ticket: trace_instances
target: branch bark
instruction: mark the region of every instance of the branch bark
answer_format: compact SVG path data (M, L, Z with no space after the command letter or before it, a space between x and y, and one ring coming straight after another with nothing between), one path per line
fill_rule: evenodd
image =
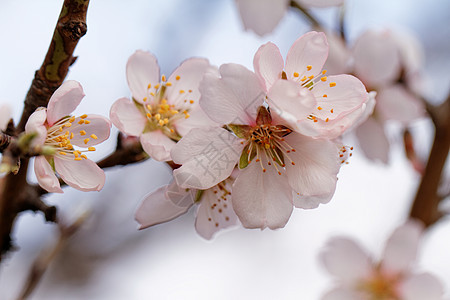
M47 106L49 100L54 91L62 84L68 72L70 66L75 60L72 54L79 40L87 32L86 17L89 0L65 0L57 23L49 49L42 65L36 72L30 88L27 94L24 104L24 109L18 125L15 129L15 134L17 135L22 132L29 117L37 107L43 106ZM27 207L26 203L30 202L29 200L30 190L36 190L26 182L26 178L28 163L28 158L21 159L21 166L17 175L9 174L3 178L3 180L0 191L0 263L4 253L6 253L11 247L11 239L10 234L15 220L19 212L21 207Z

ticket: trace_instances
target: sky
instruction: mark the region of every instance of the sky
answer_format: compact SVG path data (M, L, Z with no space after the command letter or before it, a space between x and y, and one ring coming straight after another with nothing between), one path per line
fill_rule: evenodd
M197 235L194 228L194 210L169 223L138 231L133 215L143 196L170 181L172 172L165 165L152 160L107 171L105 188L100 192L83 193L66 187L64 195L52 195L44 199L50 204L58 206L61 214L69 219L84 209L90 209L94 215L70 241L53 263L31 299L163 299L317 299L333 285L333 280L321 265L317 258L326 241L334 235L352 237L376 257L380 255L385 240L394 229L405 220L419 180L404 156L398 136L398 125L389 124L389 136L393 144L389 166L367 160L358 150L356 140L350 135L345 137L345 144L356 146L350 164L341 168L336 193L331 202L313 210L295 210L285 228L273 231L239 229L221 233L213 241L206 241ZM77 62L72 67L67 78L81 82L86 95L75 114L94 113L108 116L111 104L118 98L130 96L125 75L125 65L129 56L139 49L150 51L157 57L163 73L168 75L184 60L190 57L207 57L213 65L234 62L252 68L253 56L259 46L269 41L278 45L284 55L295 40L310 29L298 12L290 11L272 34L262 37L244 31L233 0L202 1L157 0L111 1L91 1L88 13L88 32L76 48ZM434 0L432 5L423 1L360 1L347 1L346 27L350 43L368 28L399 28L416 34L424 46L426 65L423 70L428 76L426 95L433 102L442 101L449 89L450 1ZM16 122L20 116L23 100L36 70L45 56L62 1L0 0L0 103L10 103ZM55 225L44 223L42 215L27 212L21 216L14 229L15 242L19 249L0 265L0 299L14 299L23 284L31 264L39 254L54 243L57 235ZM450 222L447 217L430 230L424 238L418 261L421 270L429 271L441 278L448 295L450 290L450 242ZM411 125L413 131L421 136L424 158L431 138L429 120L420 120ZM336 9L317 10L312 11L328 26L334 26L337 16ZM113 151L116 140L112 138L98 149L90 158L100 159ZM30 169L29 180L37 182ZM113 127L112 136L116 136L118 130Z

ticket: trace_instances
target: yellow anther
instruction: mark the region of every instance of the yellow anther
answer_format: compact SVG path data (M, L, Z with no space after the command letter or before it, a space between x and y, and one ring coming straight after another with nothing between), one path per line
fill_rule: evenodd
M151 87L151 83L149 83L147 87L147 89L150 89Z
M82 119L80 120L79 120L78 124L80 124L80 125L84 124L85 121Z
M267 143L264 145L266 149L270 149L270 144Z
M307 69L309 72L312 68L312 66L310 65L309 66L308 64Z
M307 78L310 80L314 78L315 77L312 75Z
M305 75L301 80L301 81L305 81L307 78Z
M80 157L75 157L74 160L76 161L80 161L83 159Z
M79 157L79 155L77 151L74 151L73 153L75 157L75 158Z
M86 135L86 131L82 130L80 132L81 137L82 136Z
M158 124L161 126L165 125L164 124L164 121L163 120L159 120Z
M191 100L189 101L191 105L192 104L194 103L194 100Z
M174 133L174 129L171 128L170 131L172 133Z
M177 75L175 79L178 81L179 79L180 81L180 76Z
M154 88L155 88L156 91L160 86L160 84L156 84Z
M147 104L146 107L150 112L152 109L151 105L149 104Z
M70 139L73 139L74 137L74 133L72 131L70 134Z
M97 149L94 147L88 147L88 151L94 151Z
M60 151L59 154L63 155L67 155L67 153Z
M326 118L325 122L329 122L329 118Z
M63 130L62 126L61 128L60 126L59 131L62 132Z
M154 97L156 95L152 92L150 92L150 95Z
M299 73L298 72L294 72L293 75L295 77L299 77Z
M83 115L79 117L82 119L83 119L87 118L87 114L83 114Z
M146 102L148 98L146 97L144 97L143 100L143 102Z
M87 139L84 139L84 143L87 144L88 143L90 139L89 138L85 138Z
M166 76L165 75L161 75L163 76L161 77L163 82L166 82Z
M169 111L173 114L177 114L178 112L178 110L171 110Z
M334 82L332 82L328 85L331 87L335 87L336 85L336 83Z
M155 118L158 122L161 118L161 115L159 113L155 115Z
M172 83L170 82L168 82L167 81L166 86L172 86Z
M83 154L79 157L81 157L85 159L87 159L87 156Z
M148 113L146 114L148 118L152 118L152 114L150 113Z
M334 113L334 110L332 109L329 111L332 113Z
M190 116L187 112L185 115L185 119L188 119Z
M91 134L90 137L96 140L97 139L99 138L94 134Z
M325 94L322 96L326 98L327 96L327 94Z
M168 124L169 123L169 119L168 118L164 118L163 122L164 120L164 124Z
M65 122L64 127L71 127L72 125L72 123L66 123Z
M162 99L161 102L161 104L167 104L167 99Z
M319 110L322 110L322 107L320 106L316 108Z
M327 72L327 70L323 70L322 73L324 76Z
M87 120L84 120L85 125L86 124L90 124L91 121Z
M321 78L321 81L325 82L327 79L327 77L325 76Z
M179 93L182 94L186 92L184 90L180 90Z
M190 93L194 92L190 89L187 91Z
M73 123L74 122L76 118L73 116L69 119L69 122Z
M70 144L66 146L66 149L69 150L73 150L73 146Z

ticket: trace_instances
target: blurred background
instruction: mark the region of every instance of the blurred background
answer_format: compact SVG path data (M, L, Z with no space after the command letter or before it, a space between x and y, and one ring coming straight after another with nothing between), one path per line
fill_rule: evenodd
M332 286L333 281L316 258L330 236L342 235L352 237L377 256L381 253L386 237L406 218L420 178L406 160L396 124L389 124L389 136L392 142L391 163L387 166L369 161L358 151L356 140L350 135L345 137L345 144L355 147L350 163L342 167L335 196L330 203L313 210L295 210L285 228L276 231L239 229L219 234L213 241L204 241L194 230L194 210L168 223L137 232L134 213L142 197L171 179L171 170L163 164L150 160L143 163L108 170L105 188L100 192L83 193L67 187L62 195L49 195L44 201L60 208L61 215L71 220L81 210L92 209L93 215L73 237L53 262L30 299L317 299ZM125 76L125 67L128 57L137 49L148 50L157 56L163 73L169 75L184 59L194 56L205 57L217 66L229 62L240 63L252 70L253 56L259 46L268 41L276 43L284 55L295 40L311 28L297 11L290 10L273 33L262 38L244 30L233 0L112 1L91 1L88 13L88 33L79 43L75 53L79 58L70 70L68 78L82 82L86 95L75 114L94 113L108 116L111 104L118 98L130 95ZM366 28L403 28L415 34L424 46L426 63L424 71L428 76L426 96L437 103L446 97L450 86L450 2L446 0L423 1L415 0L348 0L345 20L348 38L351 44ZM0 103L10 103L16 122L20 116L24 99L36 69L40 67L48 47L63 1L0 0ZM10 253L0 266L0 299L14 299L22 288L32 263L40 253L56 241L58 232L54 224L46 224L42 215L27 212L21 215L13 230L17 251ZM433 227L424 238L418 260L421 269L434 273L441 279L449 297L450 285L450 221L447 217ZM411 129L420 142L419 153L425 159L432 138L431 125L426 119L413 123ZM311 10L328 28L335 28L338 20L338 8ZM117 129L113 128L111 139L100 146L90 158L99 160L114 150ZM37 182L31 169L30 180Z

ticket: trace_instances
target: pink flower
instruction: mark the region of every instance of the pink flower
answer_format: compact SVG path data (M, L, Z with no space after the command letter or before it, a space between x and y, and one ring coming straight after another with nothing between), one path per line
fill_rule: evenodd
M168 185L164 186L145 196L135 215L136 220L140 225L139 229L143 229L152 226L169 221L187 212L190 207L196 204L197 208L195 226L197 233L204 238L210 240L218 231L237 225L237 217L233 210L231 200L231 189L234 179L230 177L211 188L205 190L189 189L181 188L174 182Z
M241 222L246 228L263 228L268 227L272 229L283 227L288 221L294 205L303 208L314 208L329 201L334 193L341 161L339 158L340 146L334 142L323 137L313 138L295 131L299 119L314 123L310 115L317 107L316 99L310 91L294 81L280 80L274 83L267 95L257 75L242 66L234 64L227 64L220 67L220 78L212 74L206 74L200 86L201 95L200 105L212 120L228 128L214 127L206 129L193 129L179 141L172 151L173 161L183 166L173 171L175 179L182 187L207 189L226 179L238 163L240 171L233 185L233 207Z
M177 141L192 128L204 126L211 123L198 105L199 95L198 86L205 72L214 70L204 58L192 58L185 61L176 69L168 79L164 75L160 77L160 70L156 59L152 54L142 51L136 51L128 60L126 71L128 83L132 93L132 101L126 98L120 98L112 106L110 112L110 119L117 128L128 135L139 137L144 150L154 159L160 161L170 161L170 151Z
M413 91L420 90L420 82L419 75L423 60L420 45L413 36L405 33L401 35L391 31L386 30L381 32L369 31L360 36L356 42L353 50L354 72L365 84L371 90L377 91L375 113L356 129L356 135L363 151L369 159L382 161L387 164L389 156L389 142L385 133L384 126L387 121L396 121L405 125L425 115L425 108L421 100L415 97L404 85L397 83L403 72L403 78Z
M58 178L55 176L55 170L68 185L82 191L100 191L105 183L105 173L83 153L96 150L94 146L104 141L109 137L111 124L108 119L98 115L84 115L77 117L69 115L79 104L84 96L81 85L75 81L66 81L56 90L50 99L47 108L39 108L30 116L25 127L27 133L37 132L38 136L34 141L35 145L44 145L55 149L54 155L43 155L35 157L34 166L37 179L40 186L49 192L62 193ZM87 150L75 150L74 146L86 149Z
M434 300L442 299L443 289L437 278L427 273L417 273L413 271L413 264L416 258L417 250L423 228L418 222L410 221L395 230L386 244L382 258L379 262L375 261L355 242L346 238L334 238L329 241L325 249L319 257L328 271L337 278L337 286L321 299L325 300L369 300L373 299L386 300L417 300L421 299Z
M6 130L8 124L11 118L11 114L12 115L10 106L6 104L4 104L0 106L0 130L2 131Z
M327 71L322 69L327 59L328 53L328 45L325 33L309 32L297 39L291 47L287 55L285 64L277 46L270 42L260 47L254 57L254 69L260 81L265 88L266 94L270 92L276 82L282 78L298 84L306 91L310 91L318 104L308 117L314 119L313 123L305 119L300 119L297 125L301 132L307 132L311 135L333 138L338 137L359 119L366 109L366 105L369 99L366 89L359 79L350 75L342 75L326 76ZM291 109L281 107L282 110L288 111Z
M289 6L290 0L236 0L236 4L238 8L245 29L254 31L258 35L262 36L273 31L286 13ZM345 0L294 0L305 7L324 7L341 5Z

